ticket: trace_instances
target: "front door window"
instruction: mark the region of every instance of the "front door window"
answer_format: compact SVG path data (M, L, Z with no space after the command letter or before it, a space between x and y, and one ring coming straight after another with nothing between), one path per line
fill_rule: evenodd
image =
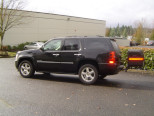
M47 51L57 51L61 50L62 42L61 40L51 40L51 41L45 44L44 46L44 50Z

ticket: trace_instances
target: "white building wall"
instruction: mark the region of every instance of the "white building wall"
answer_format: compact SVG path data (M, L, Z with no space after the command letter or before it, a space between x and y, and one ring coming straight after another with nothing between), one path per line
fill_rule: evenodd
M97 36L95 35L105 36L105 26L106 22L102 20L96 20L83 18L67 16L51 14L38 13L34 12L26 12L26 15L24 19L23 20L24 24L17 26L13 28L6 32L4 40L4 45L16 45L25 42L42 41L51 39L56 37L75 36Z
M130 41L126 39L116 39L117 44L120 46L130 46Z

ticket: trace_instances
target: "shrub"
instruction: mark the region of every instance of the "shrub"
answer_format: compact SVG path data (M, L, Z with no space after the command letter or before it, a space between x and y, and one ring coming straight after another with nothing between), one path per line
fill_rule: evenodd
M154 68L154 50L146 50L148 51L144 51L145 65L144 69L151 70L153 70Z
M26 43L22 43L16 46L12 46L8 45L7 46L3 46L3 50L8 51L15 51L24 50L24 46L30 43L31 42L24 42Z
M17 46L13 46L12 49L13 51L17 51Z
M24 43L22 43L17 46L17 50L24 50L24 46L30 43L28 42Z
M12 47L9 45L8 44L7 49L8 51L12 51Z

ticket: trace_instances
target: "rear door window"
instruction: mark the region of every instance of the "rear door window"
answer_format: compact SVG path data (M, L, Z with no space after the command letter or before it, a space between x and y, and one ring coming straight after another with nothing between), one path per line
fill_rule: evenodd
M80 48L80 44L79 40L75 39L66 39L64 43L64 50L79 50Z

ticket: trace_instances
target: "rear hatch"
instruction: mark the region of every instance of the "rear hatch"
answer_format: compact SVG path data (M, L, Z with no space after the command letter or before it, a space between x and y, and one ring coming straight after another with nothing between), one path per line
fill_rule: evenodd
M120 65L121 63L120 64L121 60L121 52L119 47L114 39L109 39L111 40L111 44L112 44L114 50L113 50L115 53L115 57L116 63Z

